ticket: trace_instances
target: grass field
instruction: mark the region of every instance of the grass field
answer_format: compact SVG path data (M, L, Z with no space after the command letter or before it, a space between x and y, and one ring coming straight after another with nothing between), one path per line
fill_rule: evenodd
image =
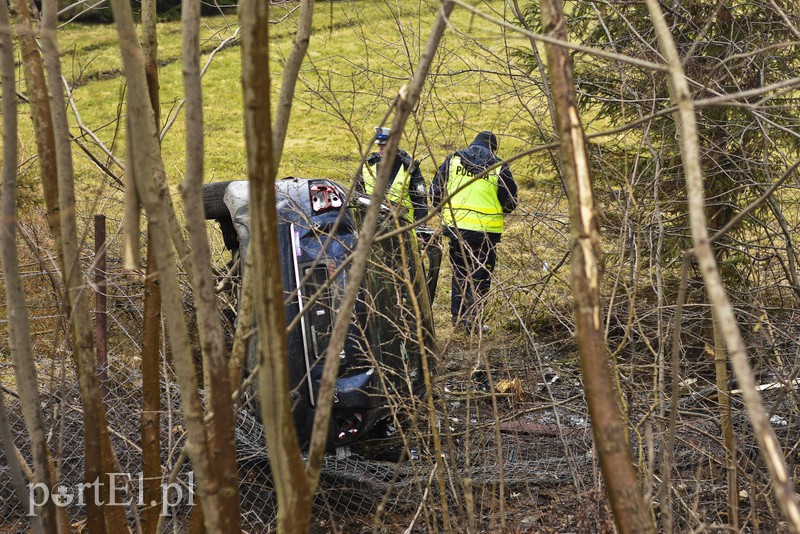
M367 144L402 86L410 81L439 5L431 1L397 3L360 1L317 3L310 46L301 72L278 176L328 177L349 186L363 156L375 149ZM514 65L513 49L531 47L527 38L515 35L463 9L456 9L443 39L418 107L408 123L401 146L419 160L428 183L446 154L466 146L480 130L491 129L500 136L500 155L509 158L549 135L538 132L551 123L537 82ZM63 73L70 88L72 133L101 161L106 162L119 177L123 173L79 126L89 131L123 162L125 155L125 86L115 25L68 23L58 33ZM205 182L246 179L241 80L241 50L236 34L236 16L222 15L203 19L201 37L202 63L209 62L203 81L205 144ZM565 234L530 218L537 213L566 212L550 159L539 155L518 160L510 166L521 186L522 205L509 220L507 236L500 253L508 260L498 270L498 277L530 279L530 266L540 273L544 261L554 266L563 254ZM180 203L177 186L183 178L185 125L182 106L181 40L180 21L166 21L158 24L158 47L163 159L175 202ZM118 230L123 192L77 146L73 150L79 199L78 213L87 219L97 212L109 216L111 236ZM271 71L273 108L280 88L283 61L291 46L298 13L290 3L271 9ZM25 162L20 177L23 212L41 202L35 145L27 107L21 104L20 160ZM500 0L491 0L475 4L482 12L502 17L505 4ZM442 314L447 316L447 303L441 301Z
M363 153L372 150L366 145L400 88L410 80L435 15L436 1L393 3L358 1L317 4L310 47L301 74L279 175L324 176L347 182L356 171ZM478 130L491 129L501 136L501 155L510 156L525 148L533 131L532 118L545 123L541 99L532 81L508 61L512 47L530 47L526 38L505 34L501 29L462 10L456 10L432 70L431 80L409 125L402 146L420 160L427 179L448 152L466 145ZM85 127L90 129L122 160L123 156L124 121L120 119L124 86L114 25L90 25L71 23L59 32L63 72L71 87L74 104ZM215 53L203 80L206 142L206 181L238 179L245 176L240 59L241 50L236 39ZM163 156L171 184L179 183L184 167L184 119L178 108L182 95L180 21L158 24L162 123L172 123L163 140ZM290 47L297 14L292 3L272 8L270 17L280 21L271 26L273 102L277 99L283 60ZM202 40L203 62L236 30L235 17L219 16L203 19ZM78 181L89 187L106 181L92 163L76 152ZM26 111L23 107L22 160L35 156L35 150ZM523 183L534 179L532 166L523 160L512 167ZM478 7L489 14L503 11L503 1L480 2ZM35 180L33 166L22 180ZM73 114L74 134L79 134Z

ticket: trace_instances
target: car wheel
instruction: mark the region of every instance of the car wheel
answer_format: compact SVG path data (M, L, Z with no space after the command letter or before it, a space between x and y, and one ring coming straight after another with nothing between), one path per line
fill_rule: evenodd
M224 200L225 193L231 181L207 183L203 187L203 199L204 216L206 220L216 220L220 226L225 246L229 250L233 251L239 247L238 238L229 209Z
M203 206L205 219L222 220L220 219L230 218L230 213L224 201L224 195L230 181L224 182L214 182L203 185Z

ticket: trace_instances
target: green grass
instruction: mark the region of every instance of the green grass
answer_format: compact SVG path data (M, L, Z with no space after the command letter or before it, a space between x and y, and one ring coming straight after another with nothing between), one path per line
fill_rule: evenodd
M317 4L309 50L298 83L279 176L327 177L349 185L363 155L374 149L366 144L402 86L410 82L438 9L438 1L394 2L361 0ZM546 103L533 80L509 61L510 48L531 46L526 38L511 34L461 8L456 8L438 51L417 110L408 122L401 146L416 157L428 182L447 153L465 147L479 130L491 129L500 136L500 155L510 157L530 147L540 124L549 127ZM70 24L59 30L62 66L82 121L121 161L125 159L124 82L115 25ZM237 41L216 53L203 79L206 182L246 179L241 79L241 49ZM530 240L548 229L530 224L528 206L541 207L560 186L549 159L539 155L518 160L511 167L522 188L519 216L510 218L498 275L520 277L532 262L557 262L567 244L549 237L538 239L535 251ZM177 186L183 179L185 131L183 111L177 112L183 93L180 21L158 23L161 124L178 115L162 142L163 159L175 202L180 203ZM76 146L74 151L76 181L79 192L78 213L87 220L100 211L109 217L109 234L114 235L121 215L122 193ZM288 12L295 4L271 9L272 20L283 19L270 26L272 95L274 106L280 87L283 61L290 50L299 12ZM26 207L42 201L37 189L36 149L27 106L20 105L20 161L33 160L20 175ZM221 43L235 34L236 17L220 16L203 19L201 36L202 64ZM490 14L504 13L503 0L476 1L476 7ZM448 308L449 286L443 279L438 307ZM74 135L81 136L75 116L68 110ZM94 146L93 153L105 163L108 158ZM89 138L82 141L92 148Z
M279 176L323 176L349 183L372 134L372 127L380 121L400 88L410 81L435 16L436 1L402 3L363 1L317 4L311 43L298 86ZM521 104L540 108L540 98L518 71L509 75L505 46L527 46L525 38L505 35L501 29L461 9L456 9L432 70L432 77L416 114L409 123L402 146L420 159L427 180L446 154L467 144L478 130L492 129L501 135L501 154L510 156L524 148L532 130L529 114L520 112ZM124 122L118 118L124 91L115 26L70 24L59 31L63 72L74 88L73 97L83 121L120 159L124 159ZM203 80L206 144L205 181L241 179L246 176L243 129L240 61L242 52L237 43L217 53ZM175 113L182 96L180 21L158 24L162 122ZM277 98L284 59L290 48L298 11L287 16L288 8L273 7L272 19L285 19L271 26L273 101ZM181 112L164 139L162 149L169 180L174 185L183 180L185 131ZM235 31L235 18L221 16L204 19L202 33L203 63L211 51ZM88 186L93 175L104 181L101 174L87 158L76 151L76 172ZM22 124L22 160L36 154L28 119ZM515 163L514 170L523 183L534 168L525 162ZM482 10L499 13L503 8L503 1L478 2ZM73 117L73 134L80 134Z

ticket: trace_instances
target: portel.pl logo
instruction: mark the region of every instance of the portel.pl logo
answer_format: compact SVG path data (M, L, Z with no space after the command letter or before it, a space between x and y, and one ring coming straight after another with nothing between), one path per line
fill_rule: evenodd
M136 493L136 505L141 509L147 506L157 506L158 501L144 502L144 474L140 472L133 475L129 473L108 473L107 496L103 495L102 484L98 479L90 483L79 483L74 486L60 484L52 488L41 482L29 485L28 516L35 515L36 508L50 502L59 507L76 506L85 506L88 501L97 506L130 506L134 503L132 493ZM194 506L194 479L193 472L189 471L184 482L161 483L161 515L168 515L171 508L180 505Z

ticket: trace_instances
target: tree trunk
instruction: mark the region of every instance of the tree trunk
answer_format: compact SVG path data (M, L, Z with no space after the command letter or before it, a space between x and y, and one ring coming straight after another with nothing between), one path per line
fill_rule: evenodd
M160 448L161 444L160 429L161 402L160 395L160 343L161 315L160 310L161 302L160 287L152 243L152 230L148 228L147 274L144 284L142 351L141 358L142 388L141 436L144 485L143 492L145 507L141 513L141 523L144 534L155 534L162 500L161 482L162 474Z
M29 320L17 256L16 207L17 165L18 161L17 138L18 134L13 47L7 2L3 2L0 8L0 79L2 87L3 143L2 166L2 182L0 186L0 264L5 282L9 344L13 362L15 378L20 397L21 408L30 440L35 478L31 483L42 483L49 489L56 486L53 465L46 442L36 371L31 343ZM51 499L40 506L32 523L39 532L54 533L59 532L57 511ZM11 444L7 444L6 448L10 454Z
M81 270L75 204L74 183L68 122L66 116L59 55L56 40L56 0L46 0L43 4L43 20L42 47L47 74L48 100L42 100L40 96L31 100L37 126L45 130L37 145L42 150L39 162L48 175L43 177L43 190L45 198L58 198L58 225L51 228L60 233L55 243L60 247L59 254L66 292L67 321L70 326L72 347L75 355L83 412L85 448L85 483L100 483L102 502L109 502L109 487L104 482L104 474L114 471L113 453L105 422L105 415L99 385L93 333L87 292L83 291L84 284ZM87 524L102 533L107 527L119 532L126 528L124 510L96 503L93 499L87 499ZM45 79L40 58L36 50L27 54L27 58L31 63L28 68L34 91L38 96L42 91Z
M242 40L242 74L245 109L245 129L250 197L252 239L249 253L253 255L253 274L259 342L259 394L271 469L278 499L278 531L284 533L305 532L309 531L312 495L300 453L291 411L286 353L287 349L283 288L280 271L274 267L279 265L275 179L276 172L271 131L269 60L269 5L261 0L242 0L239 5Z
M657 0L646 0L662 53L666 59L669 69L670 94L673 104L677 107L676 120L687 189L690 221L695 248L694 252L701 270L710 304L715 310L720 331L729 355L734 373L737 379L763 459L768 468L778 503L787 521L787 530L794 533L800 532L800 507L794 484L775 434L770 424L760 395L755 386L755 380L747 359L746 349L730 302L724 288L716 260L710 245L705 212L704 186L700 160L698 135L692 98L676 47Z
M562 167L569 200L572 240L572 279L578 343L587 402L591 419L594 439L617 527L622 532L654 532L655 528L651 515L644 502L638 477L634 467L612 383L607 356L608 352L601 323L601 312L599 282L601 256L599 232L595 209L589 165L583 132L578 113L572 71L572 61L565 48L546 43L546 50L561 150ZM566 31L562 4L557 0L540 0L544 34L566 41Z
M204 139L200 65L200 0L185 0L182 5L182 23L184 90L186 105L186 177L182 187L185 215L191 249L190 272L198 323L203 359L204 376L208 376L206 398L213 415L209 444L212 464L219 486L220 525L224 532L240 532L238 477L231 393L223 331L214 288L209 241L206 233L202 199Z
M29 492L23 472L22 462L24 461L15 445L12 430L7 415L7 411L5 405L5 394L3 388L0 388L0 449L5 457L12 485L14 490L23 510L29 510L30 503ZM40 534L43 530L39 517L33 516L31 520L32 529L36 534ZM30 485L36 482L32 478L28 482ZM0 16L0 24L2 19Z
M252 255L247 255L245 259L239 258L240 262L244 260L244 265L240 267L241 279L241 289L238 314L239 319L236 324L231 355L228 365L229 379L233 390L240 386L243 379L243 370L250 340L253 333L252 320L242 320L242 318L253 318L254 309L252 271Z
M39 159L40 173L45 204L47 223L54 241L54 246L60 265L64 265L61 237L59 204L54 133L42 62L27 0L16 0L17 18L17 30L28 97Z
M141 364L142 380L142 399L141 432L144 485L143 491L145 507L140 514L144 534L155 534L161 507L162 494L160 482L162 476L160 442L160 416L161 410L160 387L161 295L153 247L152 229L148 226L146 276L144 282L143 323ZM156 9L155 0L146 0L141 3L142 49L150 103L153 110L155 129L159 129L160 117L159 86L157 56ZM126 173L125 203L126 236L130 241L126 241L133 250L135 259L130 266L139 266L139 253L138 248L140 204L132 174Z
M156 131L160 130L160 109L158 63L157 21L156 4L156 0L141 0L141 43L144 60L144 65L150 102L153 109L155 122Z
M726 464L727 484L728 524L734 531L738 530L738 505L739 497L736 448L736 438L732 424L730 400L730 387L728 381L727 356L716 313L712 307L711 312L714 347L714 358L719 411L723 440L726 451L725 466Z

